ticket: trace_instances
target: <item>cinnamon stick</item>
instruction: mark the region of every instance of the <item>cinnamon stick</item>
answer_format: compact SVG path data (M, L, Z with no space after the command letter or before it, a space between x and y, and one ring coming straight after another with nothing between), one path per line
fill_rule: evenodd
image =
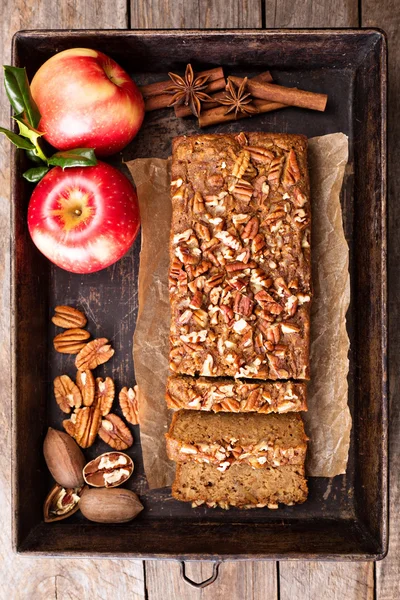
M201 112L199 119L199 125L201 128L219 124L249 117L249 115L240 112L235 119L234 111L225 115L227 109L226 106L221 106ZM281 103L265 101L266 100L254 100L253 104L258 110L258 114L265 113L286 107L287 105Z
M145 99L159 95L164 94L166 89L174 83L169 79L166 81L157 82L141 86L139 86L139 90ZM224 72L222 67L217 67L215 68L196 73L195 74L196 77L201 76L208 75L208 83L219 79L224 78Z
M219 92L211 95L214 101L212 102L203 102L203 110L208 110L212 108L220 106L218 100L224 98L224 91ZM186 117L192 114L188 106L183 105L175 106L175 117ZM270 71L266 71L252 78L252 81L256 81L269 82L273 81ZM225 79L223 87L219 88L220 90L225 90ZM209 93L208 89L206 93Z
M256 98L263 99L272 102L282 103L287 105L300 107L320 111L324 111L327 103L327 95L300 90L296 88L290 88L273 84L248 80L247 87L248 91ZM238 86L242 83L242 78L233 76L229 78Z

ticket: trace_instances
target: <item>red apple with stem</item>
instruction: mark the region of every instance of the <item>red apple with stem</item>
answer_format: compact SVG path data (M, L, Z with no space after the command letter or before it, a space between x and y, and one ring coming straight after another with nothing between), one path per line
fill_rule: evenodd
M39 68L31 83L31 92L41 114L41 118L38 129L45 132L44 138L53 146L61 151L79 147L93 148L98 156L106 156L118 152L128 144L138 132L144 117L144 101L136 85L125 71L112 59L99 51L83 48L73 48L54 55Z
M96 166L86 167L72 167L64 170L60 167L52 168L37 185L32 195L28 209L28 227L33 241L39 250L51 261L65 270L76 273L91 273L104 268L118 261L128 250L137 236L140 225L140 217L136 192L128 179L116 169L105 163L99 161Z

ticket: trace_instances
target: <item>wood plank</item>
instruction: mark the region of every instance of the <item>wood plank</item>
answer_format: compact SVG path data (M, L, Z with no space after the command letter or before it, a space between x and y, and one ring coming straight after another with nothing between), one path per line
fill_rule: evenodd
M265 26L268 28L286 28L319 27L323 28L332 27L358 27L358 4L357 0L325 0L318 2L314 0L305 0L295 3L291 0L265 0L265 10L266 22Z
M343 597L350 600L372 600L374 592L374 568L372 563L346 563L340 564L316 562L305 563L288 561L279 563L279 572L280 600L288 600L319 599L323 589L323 597L327 600ZM358 5L356 0L326 0L322 2L314 2L310 0L303 0L297 10L293 10L293 3L289 0L265 0L265 7L266 27L274 28L321 27L358 27Z
M277 599L276 572L276 563L225 563L221 566L218 582L202 591L190 587L181 578L179 565L168 561L147 561L146 566L146 585L149 600L162 600L188 599L193 600L197 598L218 600L229 596L232 600L263 599L267 597L271 600ZM220 28L227 27L248 28L261 26L261 3L257 0L245 0L239 4L236 0L226 0L222 2L204 2L200 3L195 0L179 0L173 4L173 10L169 0L154 0L150 2L143 0L131 0L131 28ZM212 574L212 564L208 562L187 564L187 575L197 581L202 581Z
M240 562L234 563L230 562L224 563L220 566L217 582L202 590L197 590L186 583L181 577L179 563L167 561L146 561L146 586L149 600L227 600L273 600L277 598L277 575L275 563L266 561L258 562ZM199 582L209 578L212 573L212 565L208 562L186 563L186 575L194 581Z
M261 0L229 0L217 1L209 0L205 1L191 0L152 0L131 0L131 28L157 28L162 29L177 28L181 29L194 28L256 28L261 26Z
M293 562L280 562L280 600L321 600L337 600L341 598L348 600L374 600L374 580L373 565L366 562L362 563L306 562Z
M10 143L1 135L0 144L0 186L0 306L0 360L1 364L0 381L4 401L0 403L0 425L2 432L0 444L0 501L2 508L2 526L0 530L0 579L2 583L1 598L33 598L37 600L53 598L73 598L124 599L128 597L137 600L144 599L144 582L143 565L141 561L121 560L116 561L108 560L96 561L84 559L61 560L21 558L12 552L10 535L12 518L10 496L11 479L10 468L10 348L9 261L10 257L9 238L9 226L10 210L9 195L10 179L9 161ZM127 4L125 0L115 0L111 3L106 0L72 0L56 3L46 0L4 0L1 5L0 38L1 64L10 64L11 38L17 29L42 28L83 28L87 27L122 28L127 27ZM7 127L9 123L9 105L1 82L0 97L0 123Z
M390 535L388 556L382 561L376 564L376 600L397 600L400 596L400 516L398 508L400 500L400 406L398 400L400 389L399 381L400 363L400 330L399 326L400 310L400 275L399 271L400 251L400 235L399 231L400 217L397 182L400 175L400 148L398 142L400 134L400 123L397 112L400 101L400 76L398 68L400 57L400 42L398 36L400 25L400 14L398 0L384 0L378 3L373 0L364 0L362 6L362 26L367 27L378 27L386 31L388 38L388 68L389 72L388 115L388 234L389 322L390 335L389 340L389 399L390 403L389 440L389 473L390 487L389 510L390 521L389 528Z

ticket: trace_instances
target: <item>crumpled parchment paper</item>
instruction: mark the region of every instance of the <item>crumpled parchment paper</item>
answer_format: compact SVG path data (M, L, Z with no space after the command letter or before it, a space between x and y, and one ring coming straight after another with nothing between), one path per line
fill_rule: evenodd
M314 294L311 321L311 381L308 387L308 412L303 414L310 441L307 462L307 475L332 477L346 471L351 425L351 419L347 401L347 385L349 341L346 330L346 312L350 301L349 262L348 246L344 236L340 203L340 192L348 156L348 140L344 134L338 133L309 139L309 161L312 207L312 251ZM168 429L170 418L164 399L168 364L170 314L168 288L169 242L171 213L170 190L170 159L135 159L127 163L135 183L139 199L142 228L142 243L138 286L139 310L133 345L133 354L136 378L139 389L139 413L141 441L145 471L150 489L172 485L176 465L167 459L164 435Z

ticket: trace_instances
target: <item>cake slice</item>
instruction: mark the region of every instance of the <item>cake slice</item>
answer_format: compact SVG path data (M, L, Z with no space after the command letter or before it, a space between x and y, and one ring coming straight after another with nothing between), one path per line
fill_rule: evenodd
M242 508L278 508L279 503L290 505L297 503L302 503L307 499L308 491L303 465L290 465L278 468L268 467L261 469L255 469L245 464L235 464L225 472L218 471L214 466L204 463L189 462L177 464L176 477L172 487L172 494L175 499L186 502L192 502L193 508L205 503L210 507L219 506L226 509L231 506Z
M228 379L215 379L203 377L197 378L186 376L170 376L167 381L167 387L166 400L168 407L174 410L182 409L221 412L236 412L281 413L303 411L307 411L306 396L306 384L289 381L279 382L264 382L258 381L250 382Z
M198 462L212 465L222 472L227 470L233 464L246 464L256 468L269 466L275 467L286 465L303 465L307 447L307 438L302 420L298 413L276 414L238 413L218 413L182 410L174 413L169 432L166 434L167 452L170 459L179 462Z

